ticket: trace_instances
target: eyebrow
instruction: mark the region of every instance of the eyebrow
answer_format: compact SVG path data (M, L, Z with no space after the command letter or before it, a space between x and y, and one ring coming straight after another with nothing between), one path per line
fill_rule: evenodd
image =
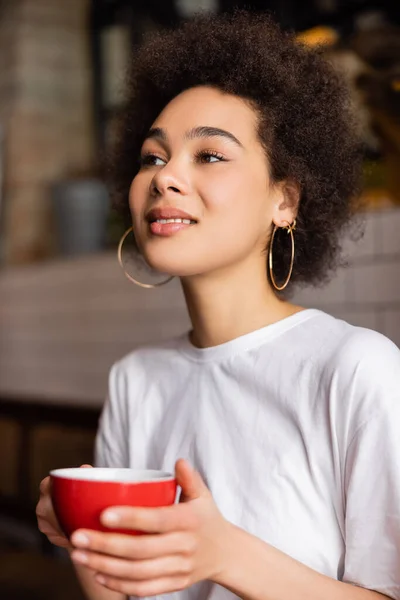
M219 128L207 126L200 126L192 129L185 134L185 139L189 140L213 137L223 137L233 142L240 147L243 148L242 144L231 132ZM168 140L166 131L161 128L158 127L150 129L144 139L157 139L165 142Z

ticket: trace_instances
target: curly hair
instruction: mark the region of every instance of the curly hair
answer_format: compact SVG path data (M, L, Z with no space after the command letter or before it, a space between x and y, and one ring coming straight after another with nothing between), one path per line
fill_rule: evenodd
M269 16L239 11L232 14L198 16L174 30L155 34L136 52L128 76L128 101L112 171L112 180L114 184L113 207L129 221L128 193L130 185L139 168L140 149L146 133L163 108L182 91L196 86L207 85L249 101L258 115L258 137L265 150L272 181L290 180L300 187L300 199L295 236L296 248L291 284L316 284L324 282L339 262L341 233L354 214L354 199L359 189L361 152L346 86L335 69L324 59L320 50L310 49L296 41L294 35L283 31ZM290 235L276 235L274 243L274 271L277 279L285 279L290 261Z

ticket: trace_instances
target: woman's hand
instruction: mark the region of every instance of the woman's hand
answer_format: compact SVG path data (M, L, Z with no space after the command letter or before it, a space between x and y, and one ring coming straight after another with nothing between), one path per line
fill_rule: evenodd
M203 580L216 578L222 569L231 526L221 515L201 477L185 461L181 460L176 463L176 478L182 489L182 503L168 507L155 508L114 507L103 512L101 519L105 526L144 531L147 535L137 536L81 530L75 532L70 540L76 549L72 554L72 558L76 563L84 565L95 571L97 581L106 587L127 595L142 596L153 596L181 590Z
M40 497L36 509L36 513L39 529L43 534L47 536L48 540L53 544L60 547L67 548L71 547L69 541L62 531L55 516L50 493L50 477L48 476L40 482Z
M68 539L62 531L55 515L52 503L50 491L50 477L48 476L40 482L40 497L36 509L36 514L38 523L38 527L41 532L46 535L51 543L57 546L65 548L70 548L72 547ZM91 465L82 465L82 468L89 468Z

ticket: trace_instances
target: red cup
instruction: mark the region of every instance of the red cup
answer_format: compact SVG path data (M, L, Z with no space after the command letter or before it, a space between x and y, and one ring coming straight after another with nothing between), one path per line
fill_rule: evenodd
M125 468L67 468L50 471L51 487L51 494L54 510L59 523L68 538L74 531L81 528L109 532L125 533L131 535L143 533L131 530L114 529L103 526L100 521L100 515L106 509L113 506L159 507L171 505L176 501L177 484L173 475L162 471L152 470L136 470Z

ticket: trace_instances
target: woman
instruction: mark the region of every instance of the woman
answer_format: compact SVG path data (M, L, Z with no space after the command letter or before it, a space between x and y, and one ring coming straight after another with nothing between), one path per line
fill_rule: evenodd
M191 333L167 343L132 352L111 369L109 398L104 408L96 444L97 466L174 469L183 491L182 503L166 509L114 508L102 514L104 524L146 531L141 538L78 530L72 537L70 551L88 598L95 600L118 600L131 596L177 597L198 600L237 596L257 600L368 600L385 597L400 599L400 396L397 380L400 369L399 349L380 334L352 326L317 310L304 309L285 300L279 292L297 283L316 283L327 277L337 259L339 235L349 221L358 181L359 157L345 90L333 71L318 54L301 46L264 17L238 13L228 17L199 17L174 32L156 36L139 52L132 70L130 105L115 173L119 187L115 205L130 219L139 252L153 269L180 278L192 323ZM46 478L38 508L39 526L54 544L67 545L52 514Z

